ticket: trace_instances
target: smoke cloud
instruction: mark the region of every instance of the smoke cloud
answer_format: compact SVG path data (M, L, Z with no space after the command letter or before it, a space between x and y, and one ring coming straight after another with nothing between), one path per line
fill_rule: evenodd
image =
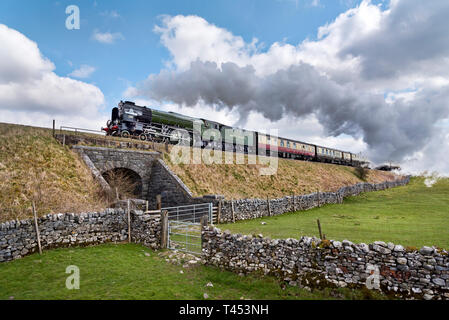
M346 134L356 137L362 136L369 147L370 159L377 162L384 161L400 161L406 156L423 148L437 129L434 124L439 120L449 117L449 110L448 106L449 90L447 86L436 91L422 90L416 93L413 99L400 99L387 103L383 95L360 92L350 85L340 84L319 73L314 67L305 63L294 65L265 76L258 76L252 66L241 67L231 62L224 63L219 66L214 62L195 61L191 63L190 68L184 72L164 71L157 75L152 75L138 87L138 93L159 101L171 101L191 107L201 101L219 108L236 109L241 116L240 121L243 125L250 111L260 112L265 118L275 121L285 116L303 117L312 114L316 115L328 134L334 136Z
M167 69L152 75L129 90L139 97L149 98L164 105L178 105L177 112L202 109L192 115L201 117L216 112L215 120L221 114L232 114L238 126L261 130L279 123L280 135L342 148L343 138L353 142L348 149L354 152L363 151L374 164L392 161L398 163L409 172L432 170L449 175L449 162L445 161L449 147L449 32L449 2L445 0L422 1L418 0L393 0L375 4L368 0L362 0L357 6L342 13L332 21L318 28L316 39L305 39L296 45L283 42L274 42L268 48L254 38L250 42L197 16L165 16L154 31L160 35L161 44L169 51L171 58L167 63ZM306 124L305 119L313 119L317 126L306 129L294 127ZM196 106L184 110L183 106Z

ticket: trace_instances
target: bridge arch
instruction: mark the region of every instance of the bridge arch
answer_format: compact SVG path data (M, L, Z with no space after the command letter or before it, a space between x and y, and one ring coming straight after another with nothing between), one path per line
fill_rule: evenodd
M111 188L113 192L117 193L121 198L143 198L143 178L135 171L129 168L121 167L115 167L104 171L102 175Z
M134 187L129 187L124 189L130 194L124 197L133 198L144 199L149 201L149 208L156 208L156 196L161 194L163 206L173 206L191 203L195 200L190 191L183 183L167 166L161 158L160 154L156 152L109 148L86 146L73 146L73 149L79 154L103 187L114 194L114 187L110 185L112 176L125 176L131 183Z

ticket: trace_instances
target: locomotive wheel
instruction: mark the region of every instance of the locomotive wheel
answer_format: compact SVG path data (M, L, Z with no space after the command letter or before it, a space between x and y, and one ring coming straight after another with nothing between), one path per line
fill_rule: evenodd
M147 140L147 136L143 133L142 132L139 136L139 139L142 141L146 141Z
M121 137L126 138L130 138L130 133L127 131L125 130L121 132Z

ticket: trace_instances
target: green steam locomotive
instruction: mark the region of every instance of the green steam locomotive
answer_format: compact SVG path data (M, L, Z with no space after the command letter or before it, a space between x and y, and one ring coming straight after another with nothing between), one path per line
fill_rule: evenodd
M352 166L367 165L368 161L359 155L353 153L325 147L290 139L272 136L257 132L231 127L214 121L186 116L178 113L161 111L143 106L139 106L130 101L121 101L118 106L113 108L111 118L107 123L107 127L103 128L107 135L139 139L143 141L152 141L182 144L197 147L250 154L272 156L276 155L285 158L325 162Z

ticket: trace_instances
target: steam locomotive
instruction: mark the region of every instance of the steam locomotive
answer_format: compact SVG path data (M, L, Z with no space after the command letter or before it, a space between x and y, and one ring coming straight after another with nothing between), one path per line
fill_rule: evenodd
M153 141L173 143L188 143L190 146L250 154L273 156L285 158L323 162L352 166L365 166L369 164L367 160L356 154L300 141L232 127L216 122L205 119L186 116L178 113L161 111L143 106L139 106L130 101L122 101L112 109L111 119L107 123L107 127L101 129L108 135L129 138L135 138L145 141Z

